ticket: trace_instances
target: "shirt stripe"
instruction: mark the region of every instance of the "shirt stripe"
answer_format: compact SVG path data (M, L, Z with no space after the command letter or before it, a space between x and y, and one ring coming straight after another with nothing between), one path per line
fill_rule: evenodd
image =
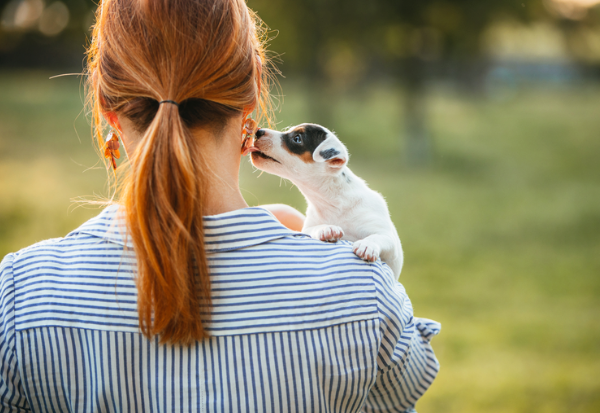
M308 412L414 411L414 405L431 384L440 368L428 340L440 332L439 324L431 320L414 318L409 297L384 263L365 263L354 255L348 242L324 243L285 228L265 209L249 208L204 218L214 307L207 329L212 337L189 346L159 344L158 338L148 339L139 332L135 278L136 262L131 240L127 237L120 208L115 204L64 237L46 240L5 257L0 267L0 412L34 411L87 412L95 411L118 412L257 412L261 411Z

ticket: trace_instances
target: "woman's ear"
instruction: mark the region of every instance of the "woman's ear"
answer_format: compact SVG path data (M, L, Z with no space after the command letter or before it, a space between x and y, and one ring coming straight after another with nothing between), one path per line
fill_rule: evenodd
M107 121L112 128L119 130L117 131L121 132L121 126L119 122L118 117L115 112L109 111L111 112L103 112L103 116Z

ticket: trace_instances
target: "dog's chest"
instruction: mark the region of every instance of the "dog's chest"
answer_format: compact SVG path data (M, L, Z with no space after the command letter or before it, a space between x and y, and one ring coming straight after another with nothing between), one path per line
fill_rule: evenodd
M332 211L324 210L318 211L311 208L307 211L307 220L311 226L318 225L334 225L340 227L344 231L344 235L342 239L353 242L364 238L373 233L374 223L380 219L376 215L365 209L356 208L339 209Z

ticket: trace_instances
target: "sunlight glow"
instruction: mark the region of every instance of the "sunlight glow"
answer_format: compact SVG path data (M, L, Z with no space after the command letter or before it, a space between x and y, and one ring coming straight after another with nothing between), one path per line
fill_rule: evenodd
M584 7L591 7L597 4L600 4L600 0L562 0L562 2L571 3Z
M545 0L544 2L548 10L565 18L576 20L580 20L586 17L589 8L600 4L600 0Z

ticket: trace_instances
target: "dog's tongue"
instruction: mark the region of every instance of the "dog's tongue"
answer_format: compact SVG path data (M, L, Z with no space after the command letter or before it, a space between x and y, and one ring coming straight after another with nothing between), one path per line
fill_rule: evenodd
M249 147L245 148L243 152L242 151L242 156L245 156L253 152L258 152L260 151L257 147L253 146L251 147Z

